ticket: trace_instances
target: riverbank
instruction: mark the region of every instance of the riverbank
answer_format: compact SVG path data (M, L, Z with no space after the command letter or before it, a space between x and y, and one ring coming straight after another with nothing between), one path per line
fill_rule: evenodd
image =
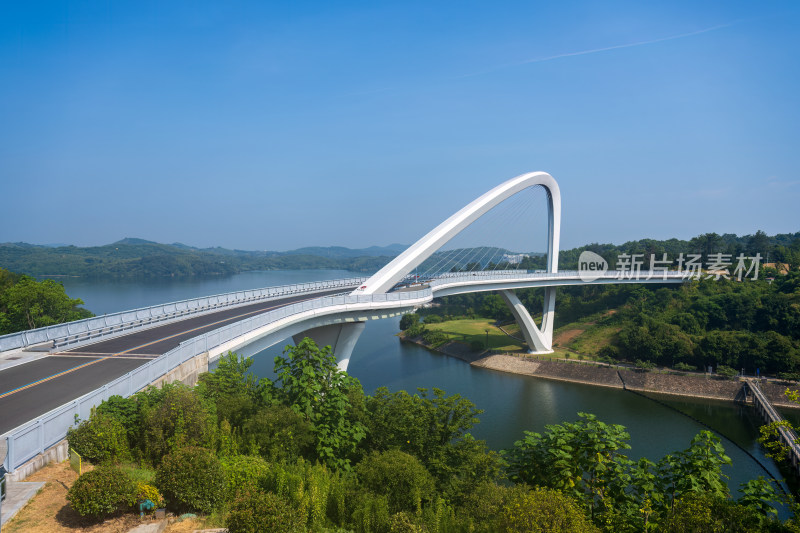
M408 339L401 335L401 339L440 353L463 360L475 367L538 378L635 391L687 397L733 401L743 399L741 381L703 374L663 371L643 371L600 363L585 361L542 359L520 354L492 354L472 352L468 346L458 342L450 342L434 348L420 339ZM800 408L797 404L789 402L785 395L786 389L800 391L799 385L780 382L766 381L761 387L773 405L788 408Z

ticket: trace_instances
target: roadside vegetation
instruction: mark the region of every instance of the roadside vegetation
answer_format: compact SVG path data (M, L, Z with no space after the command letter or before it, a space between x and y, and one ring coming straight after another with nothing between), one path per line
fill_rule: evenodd
M206 526L227 527L231 533L274 531L389 532L800 531L794 521L779 522L773 507L780 500L772 484L762 478L748 482L737 495L730 495L720 466L731 463L716 436L702 431L683 449L656 461L628 459L629 437L623 426L607 424L588 414L580 414L577 421L548 426L542 434L525 432L509 451L498 454L469 434L482 412L468 399L436 389L392 392L384 388L365 396L358 381L339 370L330 351L306 339L275 359L275 379L257 379L248 372L250 361L229 353L214 372L203 374L196 388L175 384L145 390L127 399L111 397L68 434L70 446L97 466L74 483L67 496L70 506L90 523L138 511L138 504L147 499L176 513L193 512L205 517Z

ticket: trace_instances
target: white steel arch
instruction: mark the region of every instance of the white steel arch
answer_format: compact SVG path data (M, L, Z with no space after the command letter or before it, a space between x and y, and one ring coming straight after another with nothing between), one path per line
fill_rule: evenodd
M371 277L360 288L355 290L354 294L370 294L385 293L446 243L487 212L505 200L527 188L542 185L548 193L548 251L547 271L553 273L558 271L558 255L560 234L561 200L559 186L553 177L544 172L530 172L516 177L501 184L487 192L454 214L415 243Z

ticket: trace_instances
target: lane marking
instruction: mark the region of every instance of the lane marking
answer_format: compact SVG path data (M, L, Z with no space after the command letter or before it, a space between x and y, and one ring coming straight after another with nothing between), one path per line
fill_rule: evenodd
M313 297L299 300L285 304L269 307L235 316L224 319L191 329L187 330L159 339L115 353L111 356L114 357L124 354L126 354L138 349L153 345L166 340L212 326L216 325L250 315L263 313L278 308L315 299L320 297Z
M119 352L102 356L96 360L88 362L50 376L0 394L0 399L43 383L97 363L113 357L118 357L121 359L148 358L146 357L131 357L138 354L131 354L131 356L125 357L123 355L138 349L191 332L228 321L253 314L260 313L294 304L319 298L320 296L298 300L284 304L265 308L221 320L178 333Z
M84 368L104 360L108 359L108 357L102 357L102 358L82 364L67 370L58 373L48 377L37 380L28 384L6 392L7 393L0 394L0 399L4 398L13 394L27 389L37 385L70 373L79 369Z

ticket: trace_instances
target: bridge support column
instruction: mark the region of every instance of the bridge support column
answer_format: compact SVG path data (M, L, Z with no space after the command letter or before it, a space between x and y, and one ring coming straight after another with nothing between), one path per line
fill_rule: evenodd
M500 294L510 309L522 333L531 353L552 353L552 343L555 297L555 287L545 287L542 324L541 328L537 327L531 316L513 290L500 290Z
M308 337L312 339L320 347L327 346L331 346L336 357L338 364L340 370L346 371L354 347L365 327L365 322L349 322L347 323L326 325L310 329L293 336L295 344L299 343L303 338Z

